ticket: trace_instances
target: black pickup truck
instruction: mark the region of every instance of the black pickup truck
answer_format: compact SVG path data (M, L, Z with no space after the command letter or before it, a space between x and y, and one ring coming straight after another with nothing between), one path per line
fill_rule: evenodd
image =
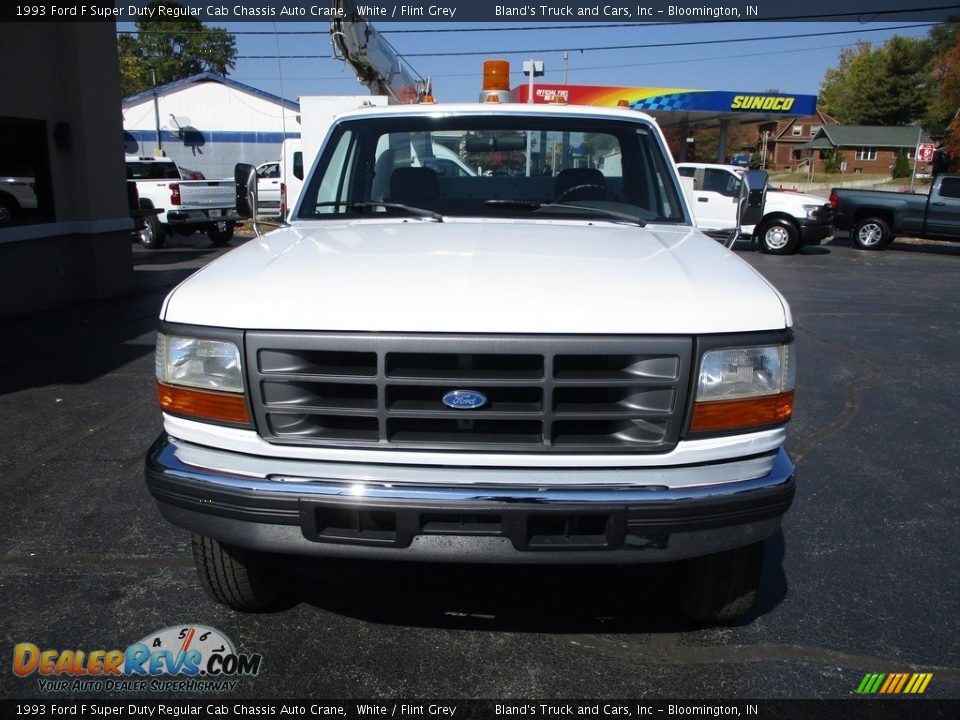
M834 221L836 229L849 231L851 239L858 248L870 250L884 249L897 235L944 240L960 240L960 175L943 174L936 177L928 195L911 193L835 188L831 190L830 201L834 209Z

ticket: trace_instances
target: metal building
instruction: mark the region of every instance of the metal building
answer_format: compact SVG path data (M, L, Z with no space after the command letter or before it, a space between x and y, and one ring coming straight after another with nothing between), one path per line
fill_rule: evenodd
M183 168L201 172L208 179L232 177L234 165L239 162L256 164L279 159L283 139L300 138L299 104L211 72L205 72L124 98L122 102L125 153L136 155L156 155L161 150Z

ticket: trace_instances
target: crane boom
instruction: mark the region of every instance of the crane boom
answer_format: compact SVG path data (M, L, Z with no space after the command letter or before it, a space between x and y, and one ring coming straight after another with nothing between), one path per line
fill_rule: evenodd
M333 0L333 8L337 11L330 23L330 34L335 54L353 67L360 83L368 87L370 94L388 96L393 103L414 103L429 90L429 79L423 79L405 63L396 51L360 13L354 0Z

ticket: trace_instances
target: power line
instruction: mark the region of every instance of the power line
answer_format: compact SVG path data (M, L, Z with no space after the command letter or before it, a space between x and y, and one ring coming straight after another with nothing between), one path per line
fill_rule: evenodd
M663 60L647 62L637 62L571 67L569 73L611 69L634 68L723 60L767 56L766 51L756 53L739 53L735 55L716 55L707 57ZM777 54L793 54L855 47L855 44L847 43L846 44L779 50ZM287 80L333 81L349 80L354 82L355 78L352 74L343 74L336 76L285 76ZM463 73L443 73L430 75L433 79L442 78L452 78L475 77L477 72L467 72ZM232 77L246 81L274 80L274 76L256 76L244 75ZM519 75L521 71L516 71L512 74Z
M611 69L634 68L702 62L721 60L730 60L770 55L766 52L758 52L756 53L739 53L735 55L725 55L695 58L678 59L674 58L663 60L647 62L639 62L570 67L569 73ZM848 43L839 45L825 46L820 46L813 48L803 48L778 50L778 54L786 54L799 53L855 47L855 44ZM458 74L436 74L431 76L435 78L472 77L477 73L462 73ZM519 70L513 74L520 74Z
M422 57L455 57L509 55L525 55L554 53L566 50L585 52L673 47L686 47L738 43L759 42L805 38L882 32L935 26L939 23L921 23L915 24L852 30L794 34L762 37L751 37L705 40L584 47L530 48L511 50L459 51L434 52L398 53L403 58ZM279 57L285 59L332 59L332 55L306 54L308 55L284 55ZM275 59L277 55L237 55L236 59Z
M581 48L570 46L558 48L527 48L515 50L431 52L415 53L405 53L403 57L450 57L488 55L498 54L503 55L526 55L559 52L566 50L582 52L692 46L769 41L854 34L859 34L925 27L930 27L939 23L923 23L879 28L783 35L777 36L735 38L674 42L582 47Z

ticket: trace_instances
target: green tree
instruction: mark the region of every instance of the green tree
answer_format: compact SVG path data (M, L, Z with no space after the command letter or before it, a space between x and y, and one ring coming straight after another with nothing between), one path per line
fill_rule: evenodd
M225 75L234 68L236 55L235 36L222 28L206 27L195 17L179 16L174 19L163 19L154 12L153 17L144 16L136 21L136 35L123 34L119 37L118 46L122 95L130 95L153 87L155 73L156 84L162 84L207 71ZM163 6L174 10L185 7L175 0L154 0L148 7L155 8Z
M928 40L895 36L876 49L868 42L860 42L853 48L846 48L841 52L839 65L827 71L821 84L818 102L820 109L847 124L902 126L920 119L925 114L928 97L929 69L931 46Z
M835 174L840 171L842 161L841 158L841 154L836 148L832 148L821 151L823 152L822 157L824 161L824 169L826 173Z
M883 71L879 84L871 94L873 113L867 113L867 124L877 124L903 126L917 121L924 116L929 99L929 86L930 44L926 39L895 36L884 44L880 51Z
M872 47L869 42L861 41L853 48L845 48L841 51L838 66L827 70L821 84L818 96L818 108L843 123L856 124L863 113L866 102L864 84L876 81L880 73Z
M911 164L905 152L898 152L892 172L892 178L903 178L910 177L912 173Z

